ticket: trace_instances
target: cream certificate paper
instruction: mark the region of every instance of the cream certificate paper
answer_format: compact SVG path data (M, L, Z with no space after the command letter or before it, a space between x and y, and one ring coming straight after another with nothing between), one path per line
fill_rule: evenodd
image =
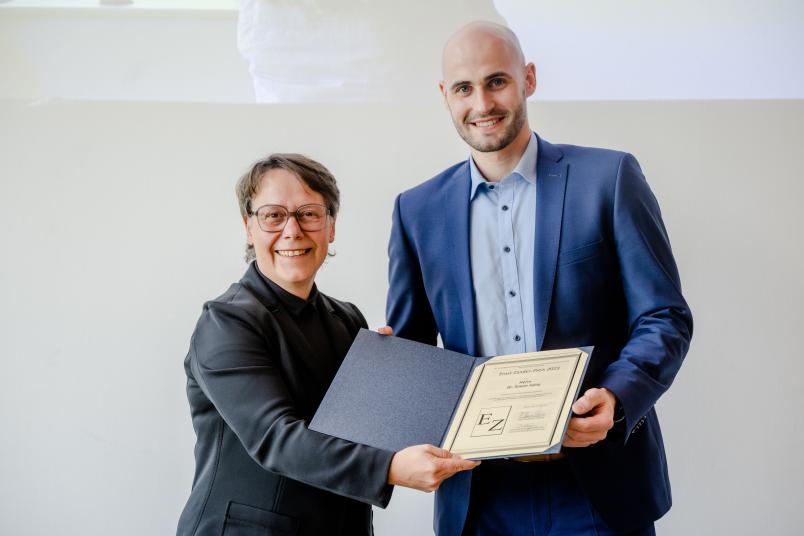
M589 354L579 349L569 349L493 357L475 368L470 377L443 444L443 448L470 459L509 457L542 454L558 451L571 414L571 407L579 388L586 366Z

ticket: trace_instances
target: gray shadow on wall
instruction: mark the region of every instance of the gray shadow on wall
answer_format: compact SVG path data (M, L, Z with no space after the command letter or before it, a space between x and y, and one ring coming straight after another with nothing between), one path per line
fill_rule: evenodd
M337 2L314 0L295 2L284 0L242 0L238 20L238 49L248 63L258 103L321 102L375 102L432 100L440 74L440 57L443 44L447 37L463 24L480 19L504 23L491 0L446 0L432 3L416 2L408 3L389 0L345 0Z

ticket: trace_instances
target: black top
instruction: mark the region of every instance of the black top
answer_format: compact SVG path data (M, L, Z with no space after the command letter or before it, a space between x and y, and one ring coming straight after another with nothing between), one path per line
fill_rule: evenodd
M257 269L258 273L278 298L282 305L291 315L300 332L304 334L306 343L310 346L312 354L319 357L315 373L320 376L318 384L326 383L327 387L336 373L344 356L336 356L331 343L333 335L327 329L326 317L329 313L315 284L313 286L307 300L301 298L287 291L271 280ZM314 394L317 399L322 399L327 389L323 392Z
M330 298L314 289L307 301L288 293L260 274L253 262L242 279L220 297L206 303L194 332L185 364L188 397L197 438L195 452L196 468L192 491L179 521L177 535L243 534L250 527L254 534L366 536L372 534L370 504L386 506L393 488L386 483L392 452L356 444L311 431L307 426L359 328L367 325L356 306Z

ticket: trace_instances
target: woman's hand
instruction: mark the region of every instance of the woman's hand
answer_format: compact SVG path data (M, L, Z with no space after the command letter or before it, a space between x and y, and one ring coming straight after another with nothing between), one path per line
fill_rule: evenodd
M431 492L438 489L442 481L461 471L472 469L479 465L479 461L466 460L443 449L430 445L425 444L408 447L396 453L392 459L388 476L388 484L398 485L427 492Z
M408 447L396 453L392 459L388 476L388 484L398 485L427 492L431 492L437 490L442 481L452 476L459 471L470 470L479 465L480 461L472 461L466 460L443 449L430 445L425 444ZM394 331L389 325L378 328L377 332L383 335L392 336Z

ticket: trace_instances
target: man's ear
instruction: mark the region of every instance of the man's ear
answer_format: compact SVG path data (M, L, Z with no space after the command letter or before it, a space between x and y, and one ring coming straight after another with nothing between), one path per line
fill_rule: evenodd
M445 83L443 80L439 82L439 90L442 95L443 99L444 106L449 110L449 107L447 101L446 88Z
M330 230L329 239L329 243L330 243L334 242L335 238L335 228L336 220L333 218Z
M537 85L536 71L535 64L529 62L525 67L525 91L527 97L533 95L536 89Z

